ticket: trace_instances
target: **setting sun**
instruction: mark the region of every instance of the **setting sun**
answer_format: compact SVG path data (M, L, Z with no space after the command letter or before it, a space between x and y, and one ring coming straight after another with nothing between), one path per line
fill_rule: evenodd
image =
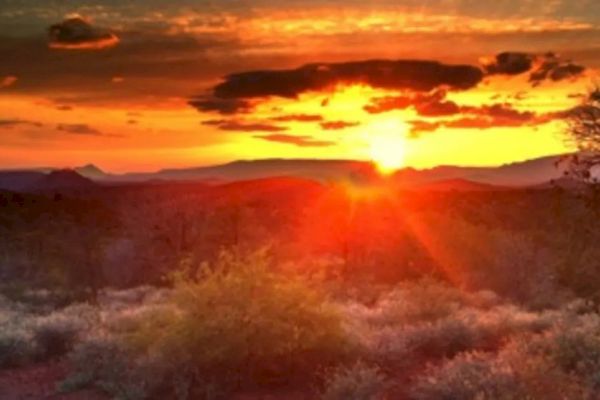
M376 165L380 172L386 174L391 173L400 168L404 165L406 148L406 135L408 128L406 124L400 120L388 120L388 121L376 123L372 125L369 133L369 153L372 160Z

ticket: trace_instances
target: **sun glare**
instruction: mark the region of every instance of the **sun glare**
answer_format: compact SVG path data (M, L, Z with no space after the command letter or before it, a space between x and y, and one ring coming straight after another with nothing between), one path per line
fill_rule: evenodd
M408 128L406 124L400 120L387 120L389 121L377 122L371 125L369 131L369 151L371 159L376 165L380 172L384 174L389 174L399 169L404 166L406 146L406 135Z

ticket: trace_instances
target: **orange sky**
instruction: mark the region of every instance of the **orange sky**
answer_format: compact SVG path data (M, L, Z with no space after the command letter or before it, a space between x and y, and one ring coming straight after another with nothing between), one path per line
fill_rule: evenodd
M470 9L467 1L380 1L367 6L358 2L315 1L302 3L289 0L281 4L233 2L229 5L205 1L151 1L145 2L66 2L59 7L46 8L43 1L17 1L0 9L0 58L7 61L0 65L0 168L43 166L72 166L94 163L109 171L153 170L168 167L204 165L240 159L277 158L373 159L394 166L429 167L442 164L493 165L570 151L564 140L565 127L561 113L578 104L596 75L598 35L595 18L600 15L579 4L534 1L520 8L489 4ZM463 86L420 74L405 79L400 71L381 83L383 73L413 59L442 63L441 76L447 67L458 64L481 71L481 78ZM495 55L509 50L531 64L516 72L516 64L500 64ZM383 70L361 65L351 76L344 72L355 60L385 60ZM322 62L321 69L310 72L306 84L297 84L299 67ZM387 98L398 102L409 97L410 104L374 111ZM232 73L246 73L243 83L224 77ZM253 83L255 79L266 79L265 87L274 86L272 93ZM249 107L222 109L223 104L250 103ZM219 93L218 84L227 86L228 93ZM289 84L291 92L281 92Z

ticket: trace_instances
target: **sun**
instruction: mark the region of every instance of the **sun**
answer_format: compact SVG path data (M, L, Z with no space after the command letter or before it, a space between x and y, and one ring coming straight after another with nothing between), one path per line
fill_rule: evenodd
M406 134L408 130L407 124L400 120L388 120L377 122L370 124L368 134L369 154L371 159L376 165L379 171L384 174L389 174L403 167L404 166L406 149Z

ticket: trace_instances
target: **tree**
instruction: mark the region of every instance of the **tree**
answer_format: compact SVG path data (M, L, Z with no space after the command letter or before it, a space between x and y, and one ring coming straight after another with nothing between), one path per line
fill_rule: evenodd
M586 100L580 105L576 107L568 113L570 139L576 145L578 152L570 157L570 166L569 173L574 177L584 182L592 184L599 184L598 180L593 173L596 168L600 167L600 86L590 92Z
M583 201L584 206L577 218L570 221L570 227L563 227L569 236L564 254L563 262L559 262L557 270L559 280L580 296L588 298L600 303L600 293L596 284L600 278L600 263L598 257L597 244L600 239L599 229L600 217L600 182L598 178L600 169L600 87L595 87L589 94L583 103L570 111L567 116L569 125L569 140L575 144L579 151L568 158L568 175L585 184L583 188L575 197Z

